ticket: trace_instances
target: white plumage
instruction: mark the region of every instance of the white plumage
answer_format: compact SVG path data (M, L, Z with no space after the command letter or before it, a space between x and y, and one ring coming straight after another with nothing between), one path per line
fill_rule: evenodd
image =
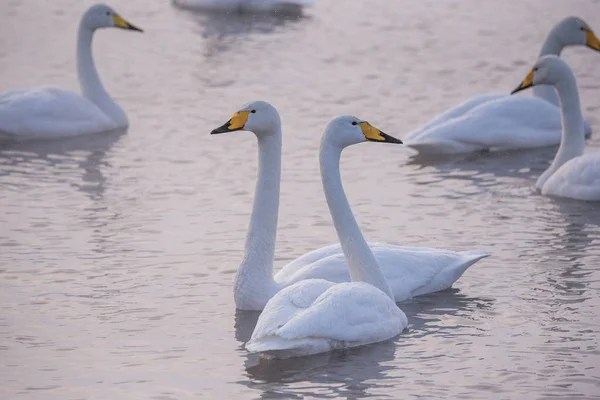
M353 283L335 283L319 279L303 280L280 291L268 302L246 347L250 352L258 352L281 358L307 355L379 342L397 336L408 324L405 314L396 306L387 281L383 275L375 258L358 227L343 190L339 168L340 154L345 147L370 140L396 143L400 142L374 128L366 122L350 116L343 116L335 119L328 124L322 139L320 154L321 176L325 195Z
M536 187L545 195L592 201L600 201L600 153L584 154L585 141L583 135L584 126L581 112L580 101L575 76L567 63L555 56L546 56L539 59L524 81L514 92L520 91L529 87L543 84L552 85L556 90L559 98L563 124L561 142L555 157L550 166L537 180Z
M323 280L312 279L303 281L283 289L271 299L261 314L251 339L246 345L246 349L251 352L258 352L277 357L291 357L308 355L383 341L395 336L408 326L408 321L405 314L380 290L369 284L360 282L349 282L338 284Z
M252 131L257 136L259 149L259 170L252 213L245 246L245 255L236 275L234 286L234 296L237 309L262 310L270 299L283 288L305 279L323 279L333 282L350 282L346 260L339 244L330 245L310 252L289 263L273 276L273 265L278 217L281 161L281 123L277 109L265 102L259 101L248 104L239 111L248 117L241 126L234 125L236 130L241 129ZM458 252L441 249L407 247L384 244L370 243L371 248L391 289L396 301L402 301L415 296L448 288L461 276L468 267L490 254L482 251L470 251ZM223 129L213 133L230 131L226 124Z
M423 126L409 133L404 139L404 144L423 154L447 154L464 153L485 150L506 150L531 148L556 145L560 142L561 134L560 112L556 95L551 88L543 85L535 88L533 96L522 97L505 94L487 94L474 97L438 116ZM564 47L574 45L586 45L600 52L600 43L588 25L581 18L569 17L563 20L552 29L541 49L540 56L549 55L559 55ZM588 123L584 121L584 130L586 137L592 133Z
M141 31L140 29L127 22L108 6L100 3L89 8L83 15L79 26L77 46L77 60L78 76L82 92L79 94L53 87L43 87L26 90L13 90L0 94L0 139L18 141L36 139L49 139L110 131L128 127L128 118L122 108L111 98L102 85L94 64L91 47L93 34L96 29L111 27Z

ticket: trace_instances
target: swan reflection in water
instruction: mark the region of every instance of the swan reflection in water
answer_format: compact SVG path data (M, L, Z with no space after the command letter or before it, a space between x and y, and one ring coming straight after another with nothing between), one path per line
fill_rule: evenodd
M101 169L108 165L105 159L110 150L125 134L126 130L117 131L50 140L41 140L0 144L0 179L14 185L17 190L20 185L27 186L33 184L37 180L61 182L68 183L92 199L99 199L104 195L106 178ZM73 181L72 172L82 170L80 179Z
M83 203L75 197L71 200L81 212L77 214L81 224L92 229L93 235L89 240L93 245L91 249L94 253L105 254L112 247L122 247L122 243L116 240L111 243L112 232L109 225L115 220L122 217L118 211L112 210L105 200L105 193L107 185L107 178L103 171L112 167L107 159L116 143L125 135L126 131L121 130L111 132L50 140L30 141L18 143L4 143L0 145L0 184L8 191L24 193L39 203L40 207L45 207L48 200L53 196L73 196L69 188L74 188L89 199L89 203ZM52 223L56 217L53 213L45 213L48 223ZM41 190L43 194L37 193Z
M231 86L235 77L240 73L238 62L232 63L232 59L242 60L246 57L256 58L255 54L258 50L262 56L256 59L256 63L270 63L263 56L280 53L277 40L265 40L260 36L275 34L290 28L310 18L302 13L298 14L265 14L201 12L177 8L183 18L190 22L189 30L200 36L201 40L190 44L192 51L196 51L199 55L193 76L198 81L200 86L205 88Z
M442 178L446 178L457 173L468 175L470 179L474 179L474 184L486 183L497 178L519 178L534 180L548 167L556 151L556 146L540 148L494 152L481 151L482 152L440 156L415 155L411 156L406 164L408 166L416 166L419 171L426 169Z
M600 247L600 235L596 233L600 223L600 207L595 203L563 198L548 198L549 207L544 217L544 230L547 234L533 241L531 246L545 250L540 254L536 267L545 278L545 287L537 287L536 290L549 291L557 302L580 303L588 299L586 293L595 281L594 276L596 269L597 262L594 255L594 249Z
M193 29L205 39L207 50L205 56L208 58L222 52L233 51L239 46L243 46L244 42L239 41L240 37L255 34L268 34L276 32L279 28L298 23L304 20L309 20L310 16L306 15L302 12L269 14L263 13L235 13L203 12L185 9L180 11L195 23Z

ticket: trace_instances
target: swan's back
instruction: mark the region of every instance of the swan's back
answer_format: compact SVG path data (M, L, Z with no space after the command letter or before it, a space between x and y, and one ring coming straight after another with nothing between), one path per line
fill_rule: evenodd
M0 95L0 132L6 137L11 137L15 139L39 139L72 136L93 132L109 131L117 128L116 124L95 105L78 94L53 87L43 87L29 90L14 90L6 92Z
M410 141L420 136L424 132L428 131L451 120L461 117L474 108L490 101L509 96L506 94L500 94L496 93L492 94L477 95L450 109L435 117L430 121L421 127L412 131L404 138L404 142Z
M368 245L375 256L397 302L406 300L416 296L449 288L471 265L483 258L488 257L489 253L481 251L465 251L459 252L442 249L432 248L399 246L375 242ZM300 257L286 266L275 275L275 279L281 286L288 286L311 278L322 279L336 283L347 282L351 281L348 269L348 265L339 243L315 250Z
M593 153L577 157L570 160L560 167L544 184L542 188L542 194L547 195L565 197L581 200L596 201L600 200L600 153Z
M250 352L260 352L279 357L287 357L313 354L340 348L347 348L381 341L394 337L407 327L408 323L406 316L384 292L367 283L355 282L336 284L321 280L308 280L284 289L271 299L260 316L256 329L246 347ZM308 292L309 296L302 296L300 307L290 305L296 302L289 300L291 294L298 294L298 287L303 292ZM324 290L309 304L303 303L319 291ZM308 289L309 285L315 288Z
M539 147L553 145L560 142L561 130L560 110L555 106L544 100L535 97L523 96L504 96L486 102L471 109L459 117L448 119L442 123L413 137L404 144L408 146L424 152L431 148L432 152L455 152L488 149L496 150Z

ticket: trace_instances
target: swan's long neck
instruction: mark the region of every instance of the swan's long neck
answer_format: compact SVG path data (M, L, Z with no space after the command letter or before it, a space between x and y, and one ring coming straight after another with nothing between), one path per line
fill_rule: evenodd
M363 236L352 212L342 185L339 166L340 158L342 149L328 142L324 136L320 150L320 167L323 187L330 212L345 256L349 267L349 272L352 280L369 283L385 292L390 298L394 299L391 290L380 269L378 263Z
M263 309L259 306L247 305L264 297L267 301L277 290L277 285L273 278L273 267L278 216L280 188L281 158L282 143L281 128L279 123L274 130L268 134L258 135L259 156L258 175L252 212L245 245L245 256L238 270L234 285L234 295L238 308L247 309Z
M542 47L538 58L547 55L552 55L559 56L564 46L560 41L560 35L559 33L560 25L551 30L546 39ZM558 107L559 105L559 100L555 90L551 85L537 85L533 87L533 95L543 99Z
M92 52L92 46L93 30L85 26L83 22L79 25L77 48L77 66L79 82L83 97L84 97L92 102L118 125L127 125L127 117L123 110L117 105L105 89L97 72L94 62Z
M560 146L554 159L550 167L541 175L536 184L536 186L540 189L552 174L558 170L562 165L571 159L579 156L583 154L585 145L584 122L581 110L580 103L576 81L574 75L570 72L563 75L562 79L555 86L558 94L560 105L562 121L562 134Z

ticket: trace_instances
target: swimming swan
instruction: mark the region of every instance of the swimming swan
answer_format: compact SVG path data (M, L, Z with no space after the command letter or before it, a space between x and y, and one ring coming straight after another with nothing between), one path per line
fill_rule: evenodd
M216 12L267 13L296 13L301 12L303 8L314 5L314 0L172 0L173 4L182 8L201 11Z
M236 275L234 285L234 295L236 307L243 310L262 310L270 299L283 288L305 279L318 278L337 283L350 281L347 264L339 244L330 245L305 254L285 266L273 277L273 266L279 204L282 139L280 118L276 109L266 102L258 101L247 105L234 114L230 120L222 126L212 131L213 134L243 130L254 132L258 140L259 154L259 167L253 207L245 245L245 255ZM393 292L396 301L402 301L412 297L445 289L451 286L464 272L471 265L490 254L480 251L455 252L436 248L405 247L386 244L370 243L371 247Z
M107 5L97 4L88 9L83 15L79 27L77 45L77 68L82 95L52 87L43 87L26 90L13 90L0 94L0 139L11 140L46 139L109 131L128 127L128 117L120 106L116 104L104 88L94 65L91 47L92 39L95 29L112 27L143 32L142 30L129 23Z
M251 352L259 352L278 357L302 356L378 342L394 337L407 327L407 317L395 304L391 290L374 256L364 238L353 215L342 186L339 165L342 150L347 146L368 141L379 143L403 143L367 123L352 116L342 116L331 121L326 128L321 141L320 158L321 177L328 206L347 262L352 282L334 283L320 279L305 280L283 289L270 300L261 314L251 338L245 348Z
M592 201L600 201L600 152L593 153L584 155L585 140L582 133L584 128L576 79L572 71L566 62L555 56L546 56L539 59L523 81L512 93L518 92L532 86L541 85L550 85L556 89L559 98L562 117L562 137L559 148L553 161L550 166L539 178L536 183L536 187L545 195Z
M436 117L432 121L408 134L404 139L404 144L423 154L442 154L471 152L485 150L503 150L529 148L557 145L561 139L561 125L560 112L556 95L551 87L543 85L534 89L533 96L512 96L505 94L487 94L474 97ZM540 53L540 57L546 55L559 55L563 48L572 45L585 45L600 52L600 42L589 26L580 18L568 17L556 25L548 35ZM586 137L592 132L590 126L585 122Z

